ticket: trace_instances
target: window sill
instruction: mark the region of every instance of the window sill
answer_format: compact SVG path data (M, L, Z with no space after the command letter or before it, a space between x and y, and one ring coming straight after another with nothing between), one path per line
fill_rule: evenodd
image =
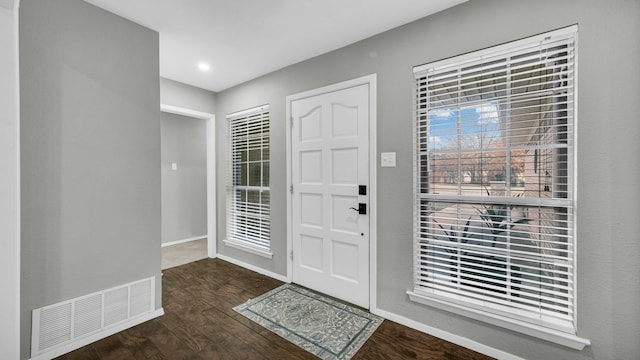
M257 255L270 259L274 258L273 257L273 253L266 249L255 246L249 245L238 241L230 240L223 240L224 244L227 246Z
M431 297L412 291L407 291L410 300L425 305L430 306L500 327L541 339L568 347L577 350L581 350L586 346L590 346L590 340L582 338L572 334L556 330L495 314L489 313Z

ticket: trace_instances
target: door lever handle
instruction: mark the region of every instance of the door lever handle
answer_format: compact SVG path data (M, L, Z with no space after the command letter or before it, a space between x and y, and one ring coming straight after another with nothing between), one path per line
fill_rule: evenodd
M367 213L367 207L366 203L359 203L358 206L358 208L352 207L350 207L351 210L358 211L358 213L362 215L366 215Z

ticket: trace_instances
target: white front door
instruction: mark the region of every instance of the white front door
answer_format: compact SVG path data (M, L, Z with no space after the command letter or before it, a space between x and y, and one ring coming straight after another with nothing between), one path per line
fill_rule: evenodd
M369 309L370 240L369 227L369 160L370 84L363 84L290 101L291 129L291 174L292 192L291 196L292 254L292 276L293 282Z

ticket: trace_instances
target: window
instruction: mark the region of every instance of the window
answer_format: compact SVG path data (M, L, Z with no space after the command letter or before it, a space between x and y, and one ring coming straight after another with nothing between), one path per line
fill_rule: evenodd
M528 39L414 68L416 83L415 171L415 256L414 289L408 293L413 300L469 315L501 325L508 323L545 331L575 334L574 233L574 147L575 26Z
M269 109L267 105L232 114L227 115L229 134L229 155L227 177L227 239L225 243L230 246L237 247L262 255L270 256L270 202L269 179Z

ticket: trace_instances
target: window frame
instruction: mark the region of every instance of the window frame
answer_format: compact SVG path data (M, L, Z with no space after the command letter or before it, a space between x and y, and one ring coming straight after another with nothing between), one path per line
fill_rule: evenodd
M577 294L576 279L576 227L575 212L577 175L575 167L576 151L577 85L577 26L570 27L431 63L414 67L417 86L414 136L414 289L406 292L412 301L462 315L580 350L591 342L577 336L576 300ZM434 194L424 189L423 168L425 160L420 158L431 150L432 136L425 128L424 123L429 123L430 113L420 107L428 102L421 102L419 89L425 87L428 71L437 71L450 66L476 62L482 63L487 58L503 56L509 58L515 53L538 43L542 48L546 42L567 39L573 42L573 75L571 82L573 103L568 108L566 118L572 120L573 133L567 138L569 151L567 169L568 186L569 190L564 199L556 197L554 188L552 198L512 197L508 185L503 196L491 196L492 194L463 195L460 188L462 172L459 164L461 160L460 127L458 118L457 174L458 194ZM572 305L567 309L574 311L569 325L556 326L547 320L535 321L527 317L527 311L518 315L518 308L508 306L500 311L496 305L490 306L465 295L465 291L447 293L443 296L433 284L431 289L421 284L421 277L429 273L432 279L443 278L446 288L448 279L455 278L458 287L464 287L461 275L440 275L437 266L426 266L422 263L428 243L438 242L437 238L424 238L425 220L421 212L425 200L429 202L443 202L457 204L458 240L462 235L460 205L479 204L484 207L500 204L508 206L523 206L549 208L554 206L565 207L569 213L570 228L566 228L570 237L570 260L572 287L570 292ZM426 154L427 174L431 171L430 156ZM461 112L465 103L458 99L457 110ZM508 129L512 120L511 115L505 117L505 123ZM477 293L492 296L489 291L481 288ZM538 150L535 154L535 171L538 171ZM461 261L463 255L456 255L455 260L459 266ZM508 146L504 153L509 153L512 149ZM513 283L509 279L507 284L510 288ZM484 156L482 148L477 153ZM512 91L509 83L506 91ZM506 155L508 165L510 155ZM432 184L427 180L427 188ZM509 254L511 249L503 252ZM445 232L445 228L437 224ZM432 175L426 175L427 179Z
M226 239L222 241L227 246L267 258L272 258L270 235L270 181L269 177L270 155L270 118L269 105L263 105L226 115L228 130L228 151L226 184L227 200L226 212L227 218ZM250 194L258 197L258 201L248 201ZM237 131L246 131L246 136L237 136ZM252 178L250 173L258 171L258 175ZM260 184L250 184L256 179ZM257 153L258 159L254 158Z

